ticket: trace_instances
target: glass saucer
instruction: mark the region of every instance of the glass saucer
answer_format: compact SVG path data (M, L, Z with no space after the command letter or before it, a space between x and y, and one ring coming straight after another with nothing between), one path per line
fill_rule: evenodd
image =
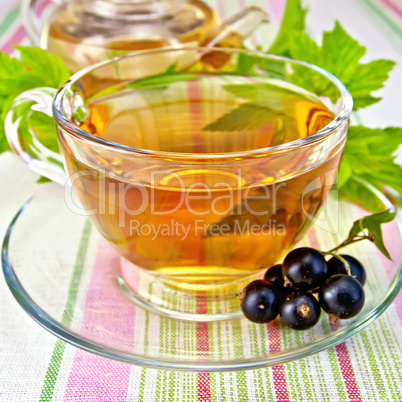
M2 251L3 270L10 290L23 309L44 328L65 341L92 353L119 361L153 368L200 371L227 371L253 369L280 364L313 354L340 343L369 325L383 313L397 295L402 283L402 258L401 233L396 220L383 225L384 240L393 259L389 261L368 241L360 242L346 248L346 252L359 258L367 269L366 298L364 309L355 318L340 321L332 326L324 312L315 328L305 331L294 331L284 327L280 319L261 325L252 323L241 317L224 320L208 321L208 317L214 314L212 303L200 297L196 305L198 315L204 315L203 320L187 321L150 311L146 305L133 302L131 295L124 292L121 273L125 263L91 225L86 217L78 215L67 208L62 188L54 184L41 185L33 198L23 206L8 228ZM330 199L319 218L300 245L329 249L345 238L354 221L367 214L363 209L347 202ZM150 294L157 293L152 284L137 279L137 287L147 286ZM380 198L379 210L389 208L389 201ZM175 304L172 294L163 296Z

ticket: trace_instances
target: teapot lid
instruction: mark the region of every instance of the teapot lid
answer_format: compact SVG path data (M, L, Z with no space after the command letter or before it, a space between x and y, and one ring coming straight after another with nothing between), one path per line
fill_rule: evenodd
M90 1L86 0L79 0L78 2L85 8L90 10L91 12L104 17L112 17L117 15L121 18L133 20L146 20L160 18L173 13L181 9L188 0L105 0L94 0Z

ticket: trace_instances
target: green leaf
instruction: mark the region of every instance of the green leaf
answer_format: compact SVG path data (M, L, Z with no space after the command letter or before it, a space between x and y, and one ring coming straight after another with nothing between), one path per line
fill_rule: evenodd
M57 140L57 132L53 118L43 113L32 111L29 116L29 125L30 129L34 131L37 139L47 148L52 151L57 153L59 152L59 148Z
M51 182L51 180L43 176L41 176L37 179L36 183L41 184Z
M39 48L32 47L16 46L16 49L20 52L22 60L25 66L29 71L31 75L38 79L41 83L36 83L37 86L45 86L53 88L57 88L66 82L70 76L70 72L65 65L59 55L53 55L47 51Z
M390 127L383 129L373 129L362 126L350 126L348 131L346 144L344 150L338 177L338 187L342 190L340 194L347 197L371 210L371 202L370 197L358 196L355 190L355 186L351 186L349 182L353 176L364 180L383 192L385 186L391 187L402 194L402 167L395 162L395 153L402 142L402 128L396 127Z
M288 61L285 59L268 57L268 55L257 55L250 53L243 52L245 53L240 53L239 52L236 69L232 72L239 75L250 76L261 76L261 70L264 71L264 75L268 78L275 78L282 79L287 73L287 69Z
M25 68L22 62L16 59L10 57L8 54L0 53L0 96L8 96L11 94L16 93L17 95L21 92L31 87L35 84L35 80Z
M225 114L215 121L203 127L203 131L232 131L251 130L259 128L283 116L276 111L267 107L257 105L248 103L245 103L230 112Z
M391 187L397 191L402 195L402 184L401 180L402 176L402 168L400 165L393 162L386 162L382 169L375 169L373 172L362 175L362 179L363 178L367 180L374 185L381 186L387 186Z
M70 73L58 55L53 55L46 51L41 49L30 47L16 46L21 56L21 60L0 52L0 154L11 149L4 133L4 120L14 99L23 92L27 90L39 87L48 87L57 88L69 79ZM33 112L28 115L26 121L24 121L23 128L28 129L28 121L32 124L31 129L38 133L41 142L56 152L58 151L56 131L55 132L53 119L37 112Z
M269 51L271 53L288 56L290 55L289 42L290 37L296 34L304 32L305 26L305 18L308 10L303 8L300 0L287 0L284 14L279 31L272 45L270 46Z
M311 102L320 103L319 99L303 90L298 91L277 83L269 83L228 84L221 87L238 98L246 99L250 101L227 113L203 128L206 131L236 131L257 129L264 126L270 122L280 119L292 119L292 115L287 112L287 102L293 98L298 101L304 99Z
M382 212L367 216L354 222L354 223L345 242L347 242L351 240L357 236L363 234L368 234L364 232L368 231L369 235L374 235L374 243L378 248L385 256L391 260L391 257L384 244L382 235L381 226L382 223L386 223L391 221L395 218L396 214L396 210L387 210Z
M365 47L361 45L346 32L337 21L333 30L323 34L322 46L320 46L304 33L293 33L290 39L290 56L319 66L336 76L349 90L354 100L354 110L365 107L377 102L381 99L372 95L372 92L382 88L390 72L394 66L395 62L381 59L365 64L360 62L366 51ZM302 76L295 68L292 82L320 95L330 97L333 101L335 95L331 86L325 83L325 78L313 71L306 71Z
M199 77L195 74L187 72L177 72L177 62L174 62L166 68L163 72L156 74L144 77L133 81L126 86L129 88L136 89L140 89L150 87L155 87L169 85L169 84L181 81L190 81Z
M378 212L383 210L384 206L383 202L377 197L373 196L373 192L365 185L364 186L361 182L354 179L350 179L342 187L338 194L339 196L359 205L361 205L368 211L374 213Z
M362 145L367 146L370 153L374 156L383 155L392 157L393 153L397 150L399 145L402 144L402 128L400 127L375 128L369 128L362 126L350 126L348 130L347 139L347 146L349 150L356 149Z
M342 188L349 180L352 177L353 173L352 167L348 163L344 163L342 162L339 168L338 175L337 188Z
M8 142L6 138L4 130L1 127L0 129L0 154L5 153L3 152L10 151L11 149L11 147L10 147Z
M320 46L308 35L304 33L294 34L289 38L289 40L291 55L293 58L304 61L311 64L318 65L325 63L323 59L323 52Z
M382 88L384 83L388 78L389 73L395 65L395 62L387 60L379 59L366 64L358 64L359 67L353 71L345 84L352 95L354 102L354 109L356 110L373 104L381 100L381 98L372 96L371 92L375 91ZM342 74L337 78L343 79Z
M221 86L224 89L237 97L247 99L258 105L272 108L277 107L283 110L283 104L289 99L295 98L296 100L304 99L315 102L320 102L319 99L313 96L306 91L293 88L291 89L285 86L281 86L277 83L251 83L249 84L230 84Z
M4 121L7 113L16 95L12 95L3 97L0 97L0 154L4 152L12 150L8 143L4 129Z
M177 82L194 80L199 78L195 74L187 73L179 73L175 74L163 74L151 76L142 79L136 80L126 86L129 88L136 89L140 89L150 87L155 87L165 86Z
M171 74L175 72L177 72L177 62L175 62L170 65L169 65L165 71L166 74Z
M322 48L321 46L322 56L322 62L331 68L330 72L339 78L341 74L349 76L355 72L356 65L366 52L365 47L361 45L346 32L342 27L339 22L335 22L334 30L323 33Z

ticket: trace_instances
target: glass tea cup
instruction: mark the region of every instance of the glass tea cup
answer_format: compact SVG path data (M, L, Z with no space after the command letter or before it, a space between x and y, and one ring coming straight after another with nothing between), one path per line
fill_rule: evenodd
M306 63L260 52L241 50L177 47L135 53L90 67L76 74L57 91L45 87L25 92L16 99L6 119L6 133L12 147L32 170L66 187L66 203L78 213L87 214L100 233L123 258L117 282L127 296L146 307L174 317L209 320L227 318L240 314L236 295L245 285L278 261L289 248L299 241L314 222L336 179L352 106L351 96L341 82L326 71ZM60 155L37 125L27 127L41 112L53 118L57 127ZM80 199L79 207L73 203L72 191ZM206 308L200 314L200 301Z

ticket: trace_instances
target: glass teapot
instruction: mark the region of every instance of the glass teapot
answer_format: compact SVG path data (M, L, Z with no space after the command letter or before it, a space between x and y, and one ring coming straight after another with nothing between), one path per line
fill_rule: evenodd
M256 7L248 7L222 24L216 12L200 0L54 0L22 0L22 14L24 25L33 43L61 56L71 70L75 72L89 65L134 51L182 44L223 47L240 47L242 41L262 23L268 22L268 15L262 10Z

